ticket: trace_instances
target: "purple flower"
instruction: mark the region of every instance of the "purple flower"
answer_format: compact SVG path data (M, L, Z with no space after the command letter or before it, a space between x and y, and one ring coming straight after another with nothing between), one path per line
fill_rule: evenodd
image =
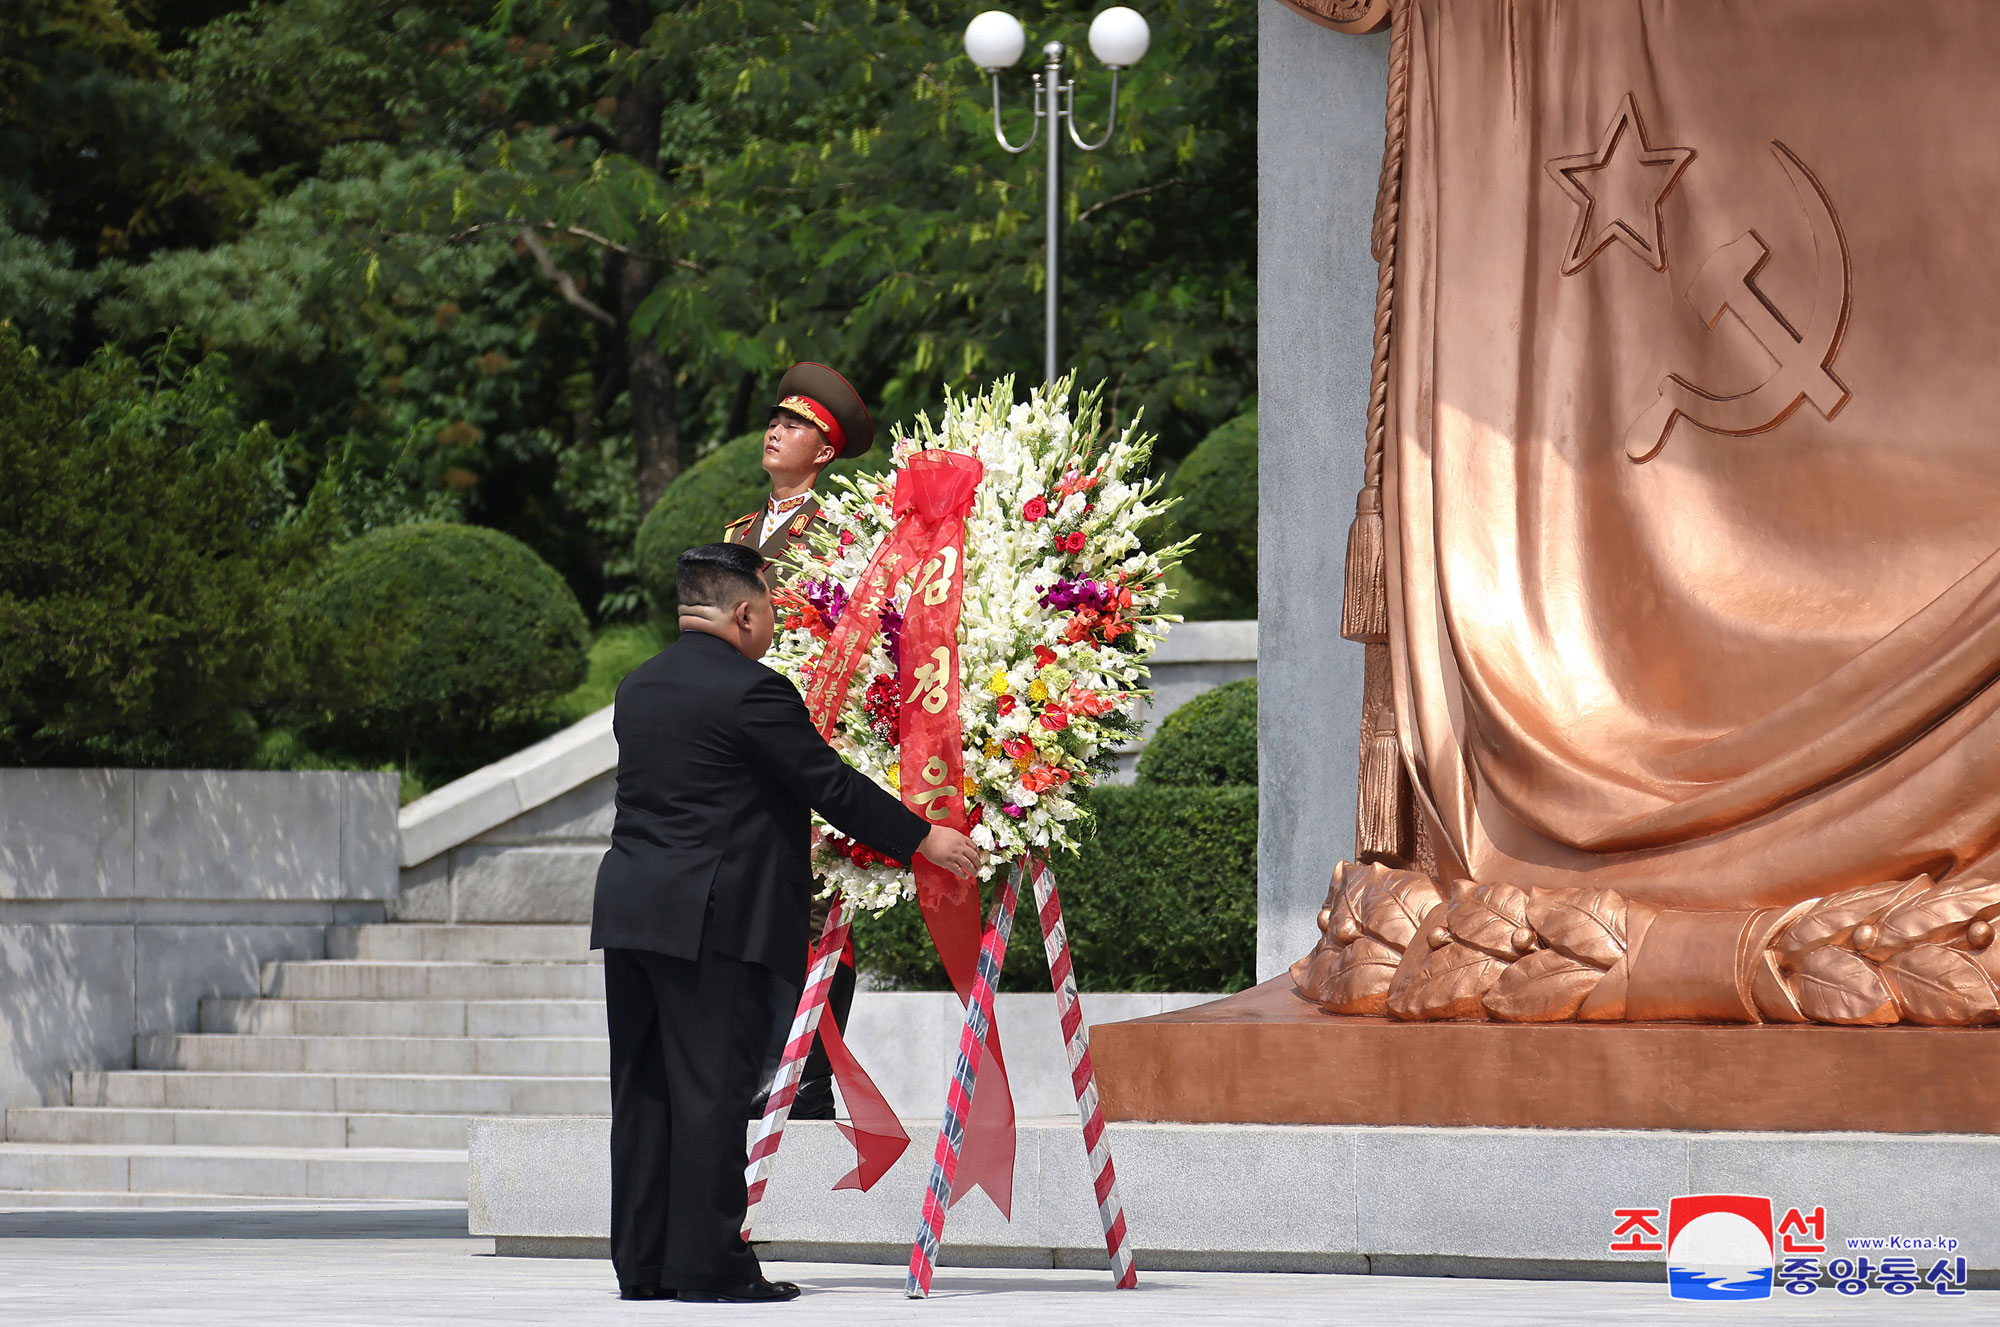
M1001 809L1003 813L1017 820L1022 819L1026 813L1024 808L1011 802L1002 805Z
M1101 612L1106 610L1115 601L1116 591L1111 585L1086 579L1062 578L1042 594L1040 601L1043 606L1059 611L1075 611L1086 608Z
M849 597L846 588L828 578L807 582L802 589L803 597L818 611L830 627L838 621L847 603Z

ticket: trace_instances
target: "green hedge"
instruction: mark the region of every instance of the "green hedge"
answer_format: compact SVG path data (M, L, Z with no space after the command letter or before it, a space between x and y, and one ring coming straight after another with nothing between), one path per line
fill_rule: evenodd
M355 702L330 716L321 728L340 748L384 755L467 743L540 716L543 709L585 680L590 639L585 618L569 585L527 546L495 530L453 524L416 524L381 528L338 548L324 571L296 600L295 612L332 629L339 644L329 666L355 674Z
M1257 730L1257 683L1253 676L1199 694L1169 714L1149 742L1138 763L1137 782L1142 785L1201 787L1256 784L1258 779Z
M721 539L727 524L765 505L771 488L762 466L762 430L725 444L681 473L642 522L636 542L637 575L641 586L669 635L674 634L676 562L681 551ZM830 476L886 467L887 457L881 448L862 457L834 463L821 477L822 486Z
M1113 787L1097 787L1086 796L1097 819L1096 832L1078 854L1053 861L1079 983L1085 991L1234 991L1252 983L1255 960L1257 797L1256 787ZM884 985L900 989L941 989L948 986L915 905L906 903L877 918L860 915L855 928L859 969ZM1003 970L1003 991L1048 990L1048 975L1032 898L1024 888Z
M1240 616L1255 616L1257 591L1258 491L1257 413L1255 407L1211 432L1176 470L1168 494L1179 500L1171 514L1178 536L1198 535L1198 541L1185 557L1185 570L1216 594L1232 602Z

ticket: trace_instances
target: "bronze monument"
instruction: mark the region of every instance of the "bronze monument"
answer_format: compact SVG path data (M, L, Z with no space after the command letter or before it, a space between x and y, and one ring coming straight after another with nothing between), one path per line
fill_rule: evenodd
M2000 454L1991 437L2000 413L2000 268L1990 234L2000 207L2000 8L1970 0L1899 9L1864 0L1767 0L1751 8L1690 0L1286 0L1343 32L1392 25L1386 143L1373 241L1380 273L1366 471L1349 540L1342 634L1367 650L1356 856L1335 868L1316 945L1283 983L1351 1031L1360 1021L1619 1024L1574 1035L1630 1038L1634 1024L1806 1025L1766 1053L1827 1057L1829 1085L1874 1072L1870 1057L1889 1053L1957 1104L1941 1116L1890 1107L1847 1128L1999 1128L2000 979ZM1415 1122L1565 1123L1495 1109L1417 1109ZM1563 1042L1564 1053L1638 1066L1642 1042ZM1233 1007L1251 1024L1293 1018L1266 987ZM1751 1119L1694 1102L1667 1123L1750 1127ZM1106 1101L1143 1115L1130 1084L1152 1079L1140 1056ZM1626 1121L1601 1091L1565 1118ZM1703 1057L1698 1040L1672 1053L1690 1074ZM1106 1066L1139 1043L1113 1034Z

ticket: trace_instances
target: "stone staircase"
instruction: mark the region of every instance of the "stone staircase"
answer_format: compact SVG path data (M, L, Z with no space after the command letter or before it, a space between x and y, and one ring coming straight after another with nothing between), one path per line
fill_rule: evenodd
M393 923L327 928L325 960L264 963L258 999L202 999L197 1033L138 1037L133 1069L74 1072L68 1106L8 1109L0 1148L0 1207L337 1203L347 1201L463 1202L466 1197L466 1137L470 1117L608 1114L609 1102L601 966L587 950L587 927L571 925L443 925Z

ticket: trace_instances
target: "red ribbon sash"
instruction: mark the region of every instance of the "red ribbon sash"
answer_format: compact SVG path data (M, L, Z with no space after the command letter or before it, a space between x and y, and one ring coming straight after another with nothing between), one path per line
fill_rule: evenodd
M865 569L815 666L807 696L809 710L823 735L831 736L853 676L865 658L892 590L905 576L914 574L901 636L900 787L903 803L929 822L966 830L958 629L962 612L965 522L984 471L976 457L928 450L912 457L898 473L893 510L898 523ZM954 1200L983 1187L1005 1217L1010 1215L1015 1146L1013 1103L996 1025L988 1034L991 1069L967 1119ZM919 908L960 1003L970 1000L983 930L977 889L920 857L913 863ZM843 1129L855 1144L860 1164L837 1187L870 1188L909 1143L886 1102L855 1061L829 1018L819 1027L854 1127Z

